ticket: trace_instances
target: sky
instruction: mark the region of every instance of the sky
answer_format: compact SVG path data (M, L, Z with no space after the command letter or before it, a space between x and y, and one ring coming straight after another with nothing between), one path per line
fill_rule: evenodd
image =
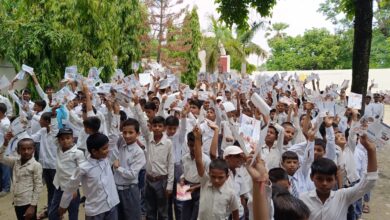
M314 27L319 28L325 28L332 32L334 31L334 25L329 21L320 13L317 11L321 2L325 0L278 0L276 5L272 11L273 13L272 18L268 18L267 21L271 21L271 23L282 22L289 24L289 28L285 32L289 35L294 36L303 34L305 30L310 29ZM210 24L208 17L212 15L219 17L213 0L184 0L184 3L188 4L191 6L197 5L201 29L204 32L206 32ZM252 41L260 45L260 46L268 51L269 49L265 37L264 39L265 30L259 30ZM261 64L262 62L255 57L257 56L249 56L249 62L253 64ZM252 11L250 18L250 21L257 21L261 20L261 17Z

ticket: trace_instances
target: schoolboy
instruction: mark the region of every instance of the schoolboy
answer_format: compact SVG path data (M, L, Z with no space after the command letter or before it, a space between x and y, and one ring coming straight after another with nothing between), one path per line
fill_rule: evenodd
M56 167L56 173L53 182L55 189L49 212L48 212L50 220L60 220L58 210L63 193L62 189L66 187L66 184L74 172L78 167L85 159L84 154L81 150L77 149L77 147L74 143L73 134L73 130L69 128L61 128L57 135L58 145L56 157L57 158ZM77 220L79 211L80 197L79 192L76 192L68 208L69 220Z
M326 158L321 158L314 161L311 167L311 172L310 177L315 185L316 189L302 194L300 195L300 199L304 201L309 208L311 212L309 219L311 220L330 219L346 219L347 217L348 207L357 200L374 187L375 183L378 178L377 167L376 146L368 140L367 135L362 135L360 141L367 151L368 162L367 167L367 174L363 176L357 184L349 188L340 189L336 191L331 191L336 183L337 167L335 163L331 160Z
M87 148L91 156L81 163L71 177L67 184L65 184L64 191L61 200L59 211L59 215L62 217L73 198L73 195L77 190L81 181L83 192L86 196L85 209L86 220L93 220L97 219L108 220L117 220L118 218L117 206L119 203L119 199L110 162L108 158L109 154L109 145L108 147L109 140L107 136L101 133L97 133L89 136L87 140Z
M39 198L39 194L41 193L43 187L42 178L42 168L41 164L37 162L33 156L35 151L34 142L31 138L24 138L19 141L17 147L17 151L21 158L6 156L4 154L7 146L10 139L6 138L3 145L0 150L0 163L4 164L12 168L13 172L13 188L12 186L13 194L13 204L15 207L15 212L18 220L31 220L36 219L37 206Z
M290 183L289 176L285 169L284 169L280 167L276 167L278 168L273 168L269 170L268 175L269 175L269 179L273 185L278 185L278 186L287 190L291 189L290 188Z
M139 173L146 163L145 154L137 142L138 137L140 133L140 126L138 121L132 118L129 118L122 123L122 135L119 139L117 144L118 152L118 159L114 161L113 167L114 169L114 178L119 197L120 202L118 206L118 219L129 220L133 219L137 220L141 219L141 212L140 193L138 187L138 179Z
M234 190L225 183L228 178L229 168L225 160L221 159L216 159L211 162L209 168L209 172L207 173L202 160L201 137L201 131L199 127L195 127L193 132L195 136L195 157L198 174L201 178L200 179L201 186L200 201L198 218L211 220L216 219L227 219L231 213L233 220L239 220L239 204L236 198Z

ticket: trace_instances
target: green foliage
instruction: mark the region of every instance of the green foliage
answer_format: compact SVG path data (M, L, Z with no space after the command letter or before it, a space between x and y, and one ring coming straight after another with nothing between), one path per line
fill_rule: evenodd
M197 10L195 7L190 14L188 14L184 20L183 28L184 30L183 32L189 35L189 41L185 43L191 46L185 56L187 60L187 65L186 72L181 74L181 80L192 88L196 85L197 75L201 67L201 63L198 57L198 52L200 48L202 38Z
M34 68L40 81L44 84L50 83L56 85L62 77L65 67L71 65L77 65L80 72L86 74L90 66L103 66L102 80L108 80L115 67L114 56L118 56L118 63L128 74L132 61L138 61L140 57L142 44L141 37L149 31L148 26L142 22L147 15L146 8L137 0L128 1L122 0L101 1L93 0L65 0L61 1L51 0L43 1L3 0L0 7L0 55L12 63L17 71L24 62Z
M276 5L276 0L218 0L214 0L218 5L217 11L221 14L220 18L230 27L235 23L238 27L240 29L246 30L250 28L248 23L249 15L249 8L255 9L262 17L266 17L271 15L271 9Z

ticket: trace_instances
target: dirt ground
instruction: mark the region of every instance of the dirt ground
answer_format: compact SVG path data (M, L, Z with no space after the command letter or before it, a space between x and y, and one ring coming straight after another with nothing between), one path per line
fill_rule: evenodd
M379 174L379 179L371 195L371 200L369 204L371 213L363 215L363 220L385 220L390 219L390 148L378 150ZM16 219L14 209L12 205L12 197L11 193L6 196L0 199L0 220L12 220ZM39 211L43 208L47 200L47 194L45 186L41 195L38 207ZM385 122L390 125L390 106L386 106L385 115ZM80 219L84 219L84 208L80 205Z

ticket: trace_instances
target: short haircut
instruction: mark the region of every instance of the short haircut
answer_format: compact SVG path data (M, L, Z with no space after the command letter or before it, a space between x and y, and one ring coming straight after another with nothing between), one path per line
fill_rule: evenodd
M275 192L272 198L274 206L274 220L287 220L285 219L293 220L297 220L308 219L310 215L310 210L306 205L304 202L290 194L291 193L287 190L277 186L272 188Z
M82 107L82 111L83 113L87 113L87 111L86 104L83 104ZM98 113L97 112L96 108L93 106L92 106L94 114Z
M7 107L4 103L0 103L0 112L4 114L7 112Z
M325 137L326 135L326 127L325 122L322 122L319 128L319 131L322 137ZM339 126L335 123L332 123L332 128L336 128Z
M127 118L127 114L122 110L119 111L120 117L120 121L125 121Z
M321 146L325 152L326 149L326 143L323 139L317 138L315 140L315 145Z
M209 170L211 171L213 169L223 170L226 174L227 176L228 174L228 172L229 168L227 162L224 160L219 158L217 159L212 160L209 166Z
M288 159L295 160L299 160L297 153L292 151L287 151L283 153L282 156L282 162L283 162Z
M53 85L49 84L48 83L45 87L45 91L49 89L53 89L54 91L54 89Z
M179 126L179 119L177 117L173 116L168 116L165 120L165 125L168 126Z
M154 102L150 101L149 101L145 103L144 108L146 110L153 110L153 111L157 110L157 108Z
M273 129L274 130L277 137L278 137L279 133L277 129L272 125L270 125L269 124L268 129Z
M147 102L145 98L141 98L140 100L139 98L139 103L141 106L145 106L146 102Z
M148 96L155 93L153 92L155 91L148 91L147 94Z
M46 101L42 100L38 100L34 102L36 103L35 104L43 109L45 109L46 105L47 105Z
M336 176L337 172L337 167L335 163L331 160L327 158L319 158L312 163L311 168L311 174L309 175L313 176L316 174L332 175Z
M101 133L97 133L90 135L87 139L86 143L87 147L89 153L92 153L92 150L98 150L106 145L109 141L108 137L105 135Z
M41 115L41 119L42 119L50 123L51 121L52 113L50 112L45 112Z
M101 120L97 117L95 116L91 116L93 117L87 117L83 122L84 127L91 129L95 132L98 132L100 128L101 124Z
M30 142L31 145L35 148L34 140L30 138L24 138L20 140L19 140L17 144L17 148L19 149L22 144L22 143L26 142Z
M201 109L202 105L202 102L199 100L194 99L189 102L190 105L194 105L199 109Z
M152 97L151 101L155 101L154 100L158 101L158 103L160 103L160 99L159 98L155 96L156 97Z
M193 132L192 131L188 133L187 136L187 143L189 141L194 142L195 140L195 136Z
M26 93L27 94L31 94L31 91L27 88L26 88L22 90L22 94Z
M285 128L289 126L293 128L295 129L293 130L296 130L295 126L290 122L286 122L288 121L284 122L280 125L283 126Z
M123 122L122 127L131 126L133 126L136 132L139 133L140 131L140 125L138 121L136 119L132 118L129 118Z
M165 127L165 121L164 117L160 116L155 116L152 120L151 124L153 125L154 124L163 124Z
M276 113L276 109L272 109L271 108L270 113Z
M304 119L302 118L308 114L302 114L299 119L301 121ZM310 116L310 120L312 120L313 119L311 115Z
M277 167L278 168L273 168L269 170L268 175L269 173L269 178L272 183L275 183L279 181L286 180L288 181L289 180L288 173L283 168Z

